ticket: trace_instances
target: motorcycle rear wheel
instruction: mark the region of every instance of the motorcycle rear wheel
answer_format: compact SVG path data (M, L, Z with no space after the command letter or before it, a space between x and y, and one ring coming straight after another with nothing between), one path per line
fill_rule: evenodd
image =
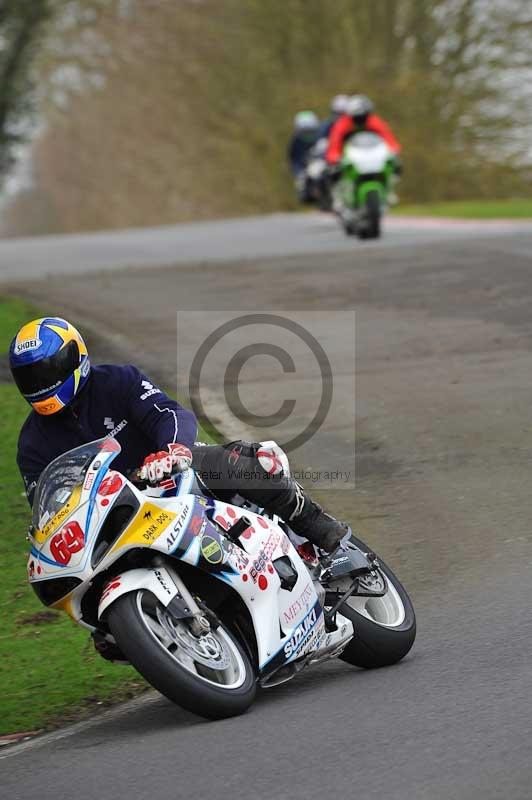
M141 675L156 689L181 707L206 718L219 719L243 713L253 702L256 691L256 681L254 671L248 657L238 642L222 623L205 637L194 636L185 620L175 618L150 592L139 590L120 597L110 608L108 614L109 627L120 649Z
M368 669L390 666L404 658L413 646L416 635L416 621L414 609L406 591L391 569L379 558L379 569L385 575L388 586L387 594L383 598L352 596L339 608L341 614L349 619L353 624L355 635L341 654L339 658L353 665ZM350 541L365 553L371 549L357 538L352 536Z

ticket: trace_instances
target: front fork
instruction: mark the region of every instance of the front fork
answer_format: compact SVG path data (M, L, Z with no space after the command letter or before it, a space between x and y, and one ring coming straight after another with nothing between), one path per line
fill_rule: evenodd
M201 609L179 574L168 562L161 558L156 557L153 562L156 567L164 567L174 583L179 595L171 601L169 605L170 612L172 609L172 604L176 605L176 600L179 605L180 616L184 616L189 622L191 631L195 636L199 636L211 630L211 625L207 617Z
M387 184L385 185L378 181L366 181L354 187L355 196L354 197L355 207L360 213L364 213L366 205L366 200L367 196L370 192L375 191L379 194L381 205L384 205L386 201L387 189Z

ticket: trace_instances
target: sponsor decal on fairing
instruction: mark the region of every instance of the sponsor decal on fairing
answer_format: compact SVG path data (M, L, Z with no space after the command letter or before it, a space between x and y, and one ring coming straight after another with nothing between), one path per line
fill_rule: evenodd
M192 508L187 502L184 506L174 523L172 530L167 534L166 541L166 545L169 553L173 550L178 540L186 528L186 523L191 512Z
M305 654L309 650L314 649L319 645L325 634L323 622L323 615L321 606L318 601L313 607L309 613L297 627L283 648L284 654L287 660L298 658Z
M204 559L209 563L214 565L222 562L224 554L224 552L219 541L210 536L204 536L201 543L201 553Z
M312 583L309 581L299 596L291 604L288 608L283 611L283 620L285 624L293 623L298 616L305 610L307 609L315 594L313 588Z
M83 487L85 491L86 490L90 490L93 484L96 477L96 472L93 470L87 473L87 476Z
M78 522L74 521L65 525L60 532L54 535L50 541L50 551L52 556L57 563L63 566L67 566L71 562L72 555L83 549L85 543L84 534Z
M326 633L324 623L323 608L317 600L310 611L291 633L288 639L272 657L261 667L261 671L271 674L288 662L301 657L311 650L319 649Z

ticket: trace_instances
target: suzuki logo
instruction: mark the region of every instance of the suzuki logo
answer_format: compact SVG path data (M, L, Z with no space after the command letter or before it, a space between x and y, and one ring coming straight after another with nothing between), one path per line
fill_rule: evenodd
M160 390L154 387L152 383L146 380L141 381L141 385L144 391L140 396L140 400L145 400L150 397L160 393Z
M113 420L109 417L105 417L105 418L103 423L106 428L111 431L115 429L115 424Z

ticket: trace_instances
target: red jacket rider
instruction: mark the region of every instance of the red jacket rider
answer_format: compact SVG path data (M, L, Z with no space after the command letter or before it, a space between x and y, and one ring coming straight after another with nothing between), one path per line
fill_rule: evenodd
M365 96L355 96L349 99L346 111L335 123L331 129L326 157L328 164L335 164L341 160L344 143L347 137L357 130L363 130L373 132L381 136L395 154L399 154L402 147L385 121L373 113L373 104Z

